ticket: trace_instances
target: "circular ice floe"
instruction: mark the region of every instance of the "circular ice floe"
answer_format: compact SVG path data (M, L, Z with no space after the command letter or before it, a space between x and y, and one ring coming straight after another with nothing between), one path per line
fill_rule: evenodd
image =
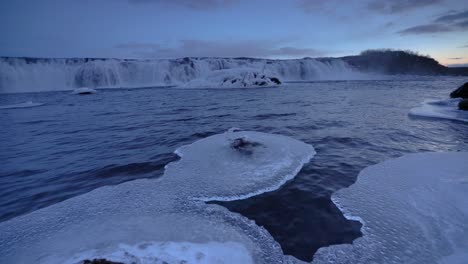
M279 245L264 228L256 226L255 222L215 204L207 204L197 199L235 199L274 189L297 174L300 169L315 153L311 146L287 137L262 133L233 130L226 133L209 137L177 150L182 160L168 165L164 176L158 180L137 180L114 186L103 187L88 193L7 221L0 224L0 263L79 263L86 259L102 258L127 263L241 263L282 263L287 261Z
M312 146L288 137L257 132L241 131L229 131L223 134L214 135L177 149L175 153L182 157L180 161L169 164L166 168L165 176L181 185L190 181L191 187L185 190L187 196L206 201L213 200L220 200L225 201L242 199L277 189L288 180L292 179L309 160L316 154ZM245 140L245 146L235 147L236 140Z
M84 87L80 88L78 88L73 90L72 94L81 94L79 95L93 94L97 92L95 89Z
M23 108L27 108L32 107L45 105L42 103L35 103L31 101L26 101L28 102L18 103L20 104L6 105L0 106L0 109L6 109Z
M415 116L419 116L432 118L436 118L449 119L461 121L468 122L468 111L458 110L458 103L463 99L459 98L454 98L452 99L432 101L425 101L421 106L414 108L410 110L409 114Z
M332 199L348 218L360 219L363 223L363 236L354 241L352 245L338 245L320 249L314 257L314 263L460 263L466 263L468 256L468 152L458 152L456 153L428 153L414 154L391 160L366 168L359 174L357 182L348 188L339 191L333 195Z

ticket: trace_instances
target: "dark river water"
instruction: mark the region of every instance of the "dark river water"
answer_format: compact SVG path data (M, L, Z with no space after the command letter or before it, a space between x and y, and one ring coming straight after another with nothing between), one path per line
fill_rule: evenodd
M317 154L296 177L278 190L244 200L219 203L229 209L256 221L258 225L264 226L281 245L284 252L303 260L311 260L315 251L320 247L332 244L347 243L360 236L360 223L346 220L329 198L334 191L351 185L363 168L390 158L416 152L468 150L468 123L452 121L408 117L408 111L426 99L443 99L448 97L449 92L463 83L462 79L447 78L399 81L355 81L296 83L287 84L280 88L260 89L233 89L229 90L160 88L100 90L97 94L86 96L72 95L68 92L48 92L28 94L0 94L0 106L28 101L46 103L42 106L19 109L0 109L0 221L4 221L106 185L113 185L136 179L161 177L166 164L179 158L172 152L177 148L213 134L221 133L232 127L290 136L315 146Z

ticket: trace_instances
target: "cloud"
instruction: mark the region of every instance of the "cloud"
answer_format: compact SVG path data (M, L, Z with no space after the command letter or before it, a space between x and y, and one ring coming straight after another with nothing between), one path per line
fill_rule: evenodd
M458 48L468 48L468 44L464 45L463 45Z
M454 12L450 12L450 14L445 15L441 16L436 19L435 18L435 22L449 23L455 22L459 20L468 19L468 10L464 10L466 11Z
M461 64L449 64L446 66L451 67L468 67L468 63L465 63Z
M136 4L156 4L171 7L180 7L197 10L209 10L227 7L235 3L237 0L127 0L131 3Z
M275 57L291 58L324 56L325 52L311 48L302 48L287 46L282 46L277 43L268 41L247 41L229 42L213 41L191 40L182 40L177 47L171 47L163 46L157 43L127 43L114 46L118 49L139 58L169 58L192 57L260 57L264 58Z
M468 10L464 11L454 12L453 11L448 14L437 17L432 23L415 26L396 32L402 35L415 34L423 34L438 33L458 31L463 31L468 30Z
M468 18L467 20L461 21L457 23L456 23L453 25L463 30L466 29L468 29Z
M415 34L422 34L435 33L448 32L453 31L453 29L447 25L439 24L433 23L435 24L430 24L415 26L399 31L398 33L402 35Z
M442 0L390 0L392 1L386 0L373 0L367 4L367 8L370 10L386 14L392 14L404 12L411 10L433 5L440 4L444 1Z

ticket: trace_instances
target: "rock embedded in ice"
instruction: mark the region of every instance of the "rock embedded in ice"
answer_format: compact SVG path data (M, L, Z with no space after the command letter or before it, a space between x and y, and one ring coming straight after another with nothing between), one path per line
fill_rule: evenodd
M374 263L400 263L415 264L426 263L430 264L443 263L466 263L468 255L468 152L455 152L453 153L424 153L407 155L399 158L386 161L362 170L354 184L333 194L332 199L342 211L346 217L360 220L363 224L363 236L354 241L352 245L336 245L322 248L315 254L313 263L343 263L347 264Z
M87 259L79 263L82 264L126 264L121 262L116 262L108 260L101 258L99 259L95 259L89 260Z
M468 112L459 109L459 103L464 99L456 98L451 99L432 101L426 101L420 106L414 108L410 110L409 115L413 116L417 116L433 118L451 119L454 120L468 122Z
M93 94L97 92L95 89L84 87L80 88L74 89L72 93L74 94L85 95L89 94Z
M262 144L254 141L245 136L241 136L243 137L236 137L232 139L230 139L230 147L240 152L245 154L250 155L254 152L256 147L262 146Z
M6 105L0 106L0 109L8 109L23 108L27 108L32 107L45 105L42 103L35 103L31 101L27 101L27 102L16 104L10 105Z

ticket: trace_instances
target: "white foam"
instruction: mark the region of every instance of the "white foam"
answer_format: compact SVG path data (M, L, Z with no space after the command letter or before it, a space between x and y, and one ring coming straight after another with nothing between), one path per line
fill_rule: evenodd
M75 94L93 94L97 92L95 89L84 87L80 88L74 89L72 93Z
M229 132L208 137L176 150L176 154L182 157L180 161L169 164L166 168L165 175L177 183L192 182L192 187L186 190L188 196L207 201L214 200L225 201L242 199L277 189L287 181L295 177L300 170L316 153L313 147L300 141L285 136L247 131ZM247 138L251 141L260 144L252 149L252 153L248 154L238 151L230 146L232 138Z
M410 115L426 117L432 118L436 118L449 119L461 121L468 122L468 111L458 110L458 103L463 99L457 98L442 100L437 100L425 101L421 106L411 109L409 113Z
M190 264L194 263L201 264L240 264L249 264L253 262L248 250L241 243L227 242L223 243L215 242L201 243L179 242L143 242L135 245L121 244L113 247L97 250L93 250L79 253L63 263L66 264L75 264L85 259L89 260L103 258L117 262L128 263L150 264L161 263L185 263Z
M31 101L26 101L28 102L18 103L20 104L6 105L0 106L0 109L7 109L22 108L26 108L40 106L45 105L42 103L35 103Z
M348 218L360 219L363 224L363 236L354 241L352 245L337 245L319 249L314 258L314 263L452 263L464 263L468 246L468 152L456 152L454 153L428 153L414 154L391 160L366 168L359 175L356 183L345 189L339 191L333 195L333 199Z

